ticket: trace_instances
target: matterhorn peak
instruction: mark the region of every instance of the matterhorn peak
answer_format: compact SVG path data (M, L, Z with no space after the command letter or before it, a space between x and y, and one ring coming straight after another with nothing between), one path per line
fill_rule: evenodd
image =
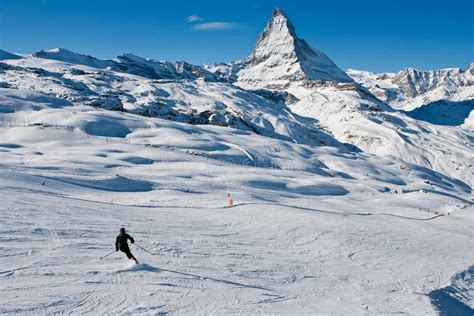
M272 16L265 28L258 38L255 49L249 59L253 64L266 58L275 53L292 54L295 50L295 43L297 39L295 29L286 15L277 6L273 12Z
M286 14L277 6L277 8L276 6L272 13L272 19L274 19L276 17L281 17L287 20L288 22L288 18Z
M286 19L287 21L288 19L288 18L286 14L277 6L276 6L273 11L272 14L272 18L279 16L280 16Z
M273 9L273 13L272 16L281 15L285 16L285 15L281 9L277 6L276 6L274 10Z
M283 89L294 83L300 83L310 81L353 82L351 78L336 66L326 55L319 51L310 47L304 40L298 38L294 27L290 20L280 8L276 7L264 30L257 39L256 46L253 52L246 60L246 65L238 74L239 81L245 85L259 86L278 89Z

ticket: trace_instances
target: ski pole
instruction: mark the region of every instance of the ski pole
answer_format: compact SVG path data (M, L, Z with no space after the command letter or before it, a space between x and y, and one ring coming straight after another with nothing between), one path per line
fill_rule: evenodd
M106 255L102 257L99 258L102 259L103 259L107 257L116 252L117 251L113 251L111 252Z
M136 244L135 245L135 246L153 255L155 255L155 254L144 248Z

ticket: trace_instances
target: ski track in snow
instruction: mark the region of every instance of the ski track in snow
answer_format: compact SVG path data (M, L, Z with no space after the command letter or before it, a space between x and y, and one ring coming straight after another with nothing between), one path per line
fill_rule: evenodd
M379 212L375 213L361 212L354 212L332 211L318 209L278 203L264 202L247 202L243 203L235 204L232 206L210 207L198 207L201 209L215 210L231 208L236 208L247 205L269 205L280 206L314 212L319 212L337 215L348 216L390 216L410 220L418 220L423 221L435 219L445 215L441 214L427 217L411 217L388 213ZM195 206L173 205L159 206L161 205L151 205L125 204L97 201L84 199L41 191L24 190L17 188L12 188L6 187L2 190L13 192L28 192L32 194L50 195L67 199L86 202L109 205L113 205L136 208L168 208L191 209L195 209Z

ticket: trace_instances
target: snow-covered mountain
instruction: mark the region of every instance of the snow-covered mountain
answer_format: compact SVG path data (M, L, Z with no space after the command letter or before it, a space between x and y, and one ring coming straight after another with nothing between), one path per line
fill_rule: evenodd
M255 49L245 61L201 67L181 62L154 61L129 54L119 56L111 60L103 60L62 49L42 51L20 59L5 60L0 65L1 72L0 85L5 88L29 89L67 100L73 104L80 104L168 119L189 124L208 124L238 128L266 136L314 146L327 145L385 156L395 156L407 162L421 165L472 184L472 142L469 137L472 127L471 105L464 106L451 118L436 121L431 119L438 105L432 105L425 110L413 113L397 111L371 93L369 86L358 85L323 54L309 46L304 40L297 38L294 26L285 14L277 7L257 41ZM409 86L418 94L436 85L428 82L452 82L456 76L463 76L455 82L470 83L471 70L436 73L436 79ZM398 74L395 82L409 82L414 75ZM441 121L458 126L437 126Z
M314 119L302 118L288 110L285 102L291 97L282 92L262 91L258 90L246 91L232 84L220 81L206 81L205 75L214 79L215 75L197 66L188 67L185 63L172 63L148 61L139 57L119 56L113 61L104 61L63 50L52 50L46 54L42 53L16 60L0 63L0 87L31 90L66 100L71 103L99 107L111 110L124 111L141 115L164 118L180 122L195 124L208 124L233 127L267 136L307 144L344 146L320 128L320 124ZM160 73L159 79L149 79ZM143 76L135 75L143 71Z
M394 110L390 105L373 95L369 89L345 79L346 75L331 63L328 72L334 75L314 80L305 75L291 77L279 67L280 63L275 61L275 68L268 66L274 57L294 73L304 74L300 70L306 69L302 64L311 60L302 56L304 41L297 39L294 28L286 15L276 8L262 35L257 40L256 50L244 62L239 64L239 71L234 75L237 79L235 84L247 89L273 89L293 96L293 101L288 106L293 113L316 120L340 142L352 144L363 151L378 155L390 155L443 172L472 183L472 166L474 162L471 154L472 146L469 136L471 132L473 116L469 116L473 107L469 104L444 122L456 122L463 128L452 128L452 131L447 132L451 127L437 127L433 125L432 114L406 113ZM250 80L250 76L265 76L256 80ZM426 136L426 131L430 131L429 142ZM468 74L469 70L461 73ZM321 65L316 62L312 65Z
M361 84L368 89L376 96L393 107L398 109L411 110L425 104L442 100L453 101L464 101L474 99L474 62L465 69L452 68L430 71L422 71L411 68L406 69L397 73L375 73L357 70L348 69L348 74L357 82Z
M308 81L327 82L334 82L351 83L352 79L341 70L323 53L309 46L306 41L297 37L294 27L286 15L277 7L273 12L272 16L261 35L258 37L255 49L245 62L245 66L238 72L238 79L241 84L256 85L272 89L280 89L285 88L292 84L299 83L304 84Z
M335 85L339 83L353 83L352 79L340 69L323 53L313 48L304 40L297 37L294 26L285 14L277 6L265 28L258 38L254 50L250 56L243 61L217 64L205 67L209 70L229 80L238 81L240 86L247 87L259 86L264 88L281 90L296 84L304 86L320 85L326 83Z
M84 65L94 68L112 70L114 71L137 75L151 79L176 80L191 80L202 79L206 81L223 81L220 77L206 70L202 67L190 64L183 61L173 63L165 61L158 61L147 59L131 54L120 55L112 60L100 60L92 56L80 54L61 48L56 48L49 50L44 50L33 54L33 57L61 61L69 64Z
M217 75L223 79L227 81L234 82L236 82L238 78L237 74L242 68L245 63L245 61L232 61L234 62L224 63L218 63L210 65L204 65L204 68L209 71L216 74Z
M443 301L429 297L440 293L452 277L455 288L445 288L449 305L473 304L470 271L474 257L471 247L474 225L469 186L451 177L393 157L383 157L326 146L311 146L263 136L245 130L209 125L194 125L73 103L29 89L0 89L0 230L2 251L0 255L2 293L1 314L154 314L160 313L201 314L261 313L266 314L311 314L316 310L329 314L397 313L435 315L437 306L443 307ZM122 224L136 240L131 250L141 263L131 267L123 253L114 252L114 238ZM228 191L235 200L235 207L225 207Z
M15 59L21 59L22 57L18 55L10 53L4 50L0 49L0 60Z

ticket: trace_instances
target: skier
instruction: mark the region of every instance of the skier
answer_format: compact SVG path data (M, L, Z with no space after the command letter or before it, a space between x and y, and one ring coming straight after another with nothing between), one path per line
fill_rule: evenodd
M130 250L127 240L130 240L132 244L134 243L134 239L130 235L126 234L125 228L122 227L119 234L116 239L115 245L116 247L116 251L120 250L126 254L128 259L133 259L138 265L138 260L133 256Z

